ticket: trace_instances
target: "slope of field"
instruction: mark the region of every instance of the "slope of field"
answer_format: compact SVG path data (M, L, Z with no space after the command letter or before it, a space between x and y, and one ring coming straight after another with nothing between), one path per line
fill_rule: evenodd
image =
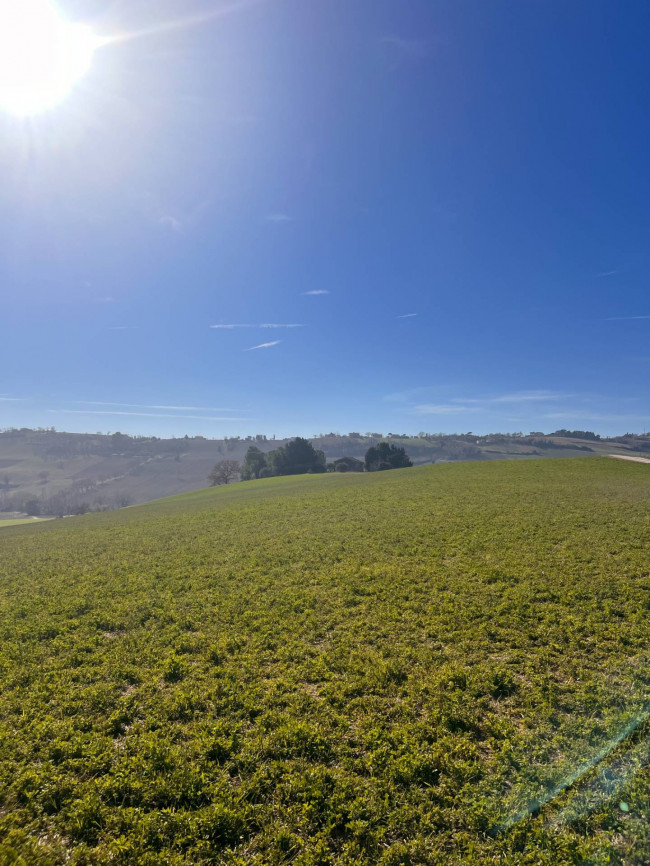
M650 856L648 746L650 571L650 478L646 465L598 459L467 463L362 475L328 475L272 479L195 493L115 512L3 530L0 541L0 864L298 864L302 866L341 864L643 864Z

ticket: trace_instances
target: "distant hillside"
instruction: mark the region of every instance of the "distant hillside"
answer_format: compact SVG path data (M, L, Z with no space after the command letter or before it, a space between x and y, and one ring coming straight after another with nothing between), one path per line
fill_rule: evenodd
M66 433L53 430L0 430L0 515L30 513L63 514L81 510L106 510L200 489L206 487L208 474L215 462L226 458L241 461L250 445L255 443L262 451L270 451L288 440L270 440L264 436L210 440L201 437L165 439L128 436L117 432L111 435ZM470 433L457 435L419 434L416 438L394 433L383 436L379 433L325 434L312 438L313 446L324 451L329 461L345 456L362 458L369 447L384 439L399 441L415 464L473 460L518 459L615 453L637 455L650 452L650 436L626 436L603 440L586 431L558 431L551 435L492 434L480 437Z

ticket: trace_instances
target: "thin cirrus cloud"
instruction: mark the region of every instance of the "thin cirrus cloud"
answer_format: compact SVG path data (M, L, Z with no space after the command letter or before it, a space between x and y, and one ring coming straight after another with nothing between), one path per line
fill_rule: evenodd
M215 412L223 412L242 411L230 408L222 407L185 406L152 404L135 404L113 401L72 401L75 405L96 406L112 406L142 409L151 409L173 411L192 411Z
M229 330L243 328L254 328L259 326L248 324L234 324L216 324L210 325L210 328L215 329L225 329Z
M544 414L542 417L558 421L562 420L573 422L573 423L583 421L587 422L592 421L612 422L616 423L635 422L645 424L650 420L650 416L637 414L627 414L605 413L585 411L577 411L575 412L556 412Z
M304 297L305 296L311 296L328 295L330 294L329 290L321 289L319 290L312 290L302 293Z
M209 327L213 329L223 329L227 330L253 328L274 329L293 329L305 327L303 324L291 323L274 323L248 324L226 323L228 324L214 324Z
M286 324L268 323L264 323L258 326L261 328L272 329L282 328L286 328L290 329L301 328L305 326L302 324Z
M285 213L281 212L274 213L270 213L265 217L265 221L269 223L278 225L293 222L293 217Z
M420 415L450 415L471 412L477 412L494 411L497 406L523 406L540 403L551 403L564 400L575 395L545 390L529 390L484 397L467 397L451 398L448 403L423 403L413 406L411 411Z
M169 229L173 232L179 234L183 234L183 226L180 220L170 214L165 214L159 218L159 223L160 225Z
M410 313L406 314L403 314L396 317L398 319L404 319L408 318L417 317L419 313Z
M650 319L650 315L639 315L635 316L608 317L605 321L624 321L641 320L645 320Z
M163 418L170 419L186 419L225 422L242 422L252 420L248 418L241 418L214 416L208 416L189 414L174 414L174 415L159 413L100 410L47 409L48 412L54 414L69 414L103 416L118 416L141 417Z
M485 401L495 403L523 403L543 401L548 401L564 399L573 395L543 390L533 390L529 391L522 391L510 393L491 398Z
M470 407L457 404L421 404L413 407L413 413L420 415L451 415L460 414L473 411L477 411L477 407Z
M259 349L263 349L273 347L281 343L280 339L279 340L273 341L263 343L249 348L243 351L251 351Z
M553 401L565 399L574 395L559 392L555 392L544 390L530 390L508 393L494 396L474 398L465 397L455 398L451 398L450 402L467 405L511 404L526 403L544 401Z

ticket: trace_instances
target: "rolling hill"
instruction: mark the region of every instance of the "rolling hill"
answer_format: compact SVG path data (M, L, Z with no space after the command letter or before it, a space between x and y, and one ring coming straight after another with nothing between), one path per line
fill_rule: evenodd
M93 510L106 510L204 488L211 468L218 461L226 458L241 461L251 443L268 452L287 441L256 437L209 440L202 437L171 439L133 437L120 434L74 434L45 430L0 430L0 516L15 518L23 513L28 502L37 503L35 513L59 515L76 512L80 506ZM570 457L614 453L637 455L650 454L650 437L622 437L604 440L537 434L528 436L496 434L479 437L469 433L455 436L422 434L416 438L389 434L388 439L404 447L416 465L464 460L525 459L540 457ZM314 447L324 451L328 460L346 456L362 458L369 447L382 439L380 434L351 434L344 437L334 433L313 438Z
M0 863L57 864L347 864L516 864L645 863L650 852L649 707L648 649L650 637L650 466L596 458L588 460L491 461L430 466L382 473L276 478L191 493L118 511L4 529L0 537Z

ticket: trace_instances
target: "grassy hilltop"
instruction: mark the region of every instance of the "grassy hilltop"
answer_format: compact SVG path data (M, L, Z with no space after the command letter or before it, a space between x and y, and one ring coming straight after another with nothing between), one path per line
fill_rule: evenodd
M0 864L297 864L301 866L340 864L642 864L650 857L648 746L650 603L650 466L595 459L462 463L371 474L279 478L193 493L116 512L4 529L0 537Z

